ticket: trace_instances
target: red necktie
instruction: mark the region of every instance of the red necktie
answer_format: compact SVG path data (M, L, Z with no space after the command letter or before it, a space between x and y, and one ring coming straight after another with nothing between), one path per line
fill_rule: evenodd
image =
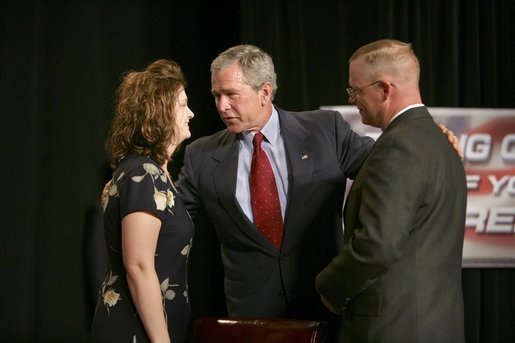
M283 230L283 223L278 193L274 175L269 161L266 154L261 147L261 143L263 140L263 134L259 132L255 134L253 141L254 149L250 174L250 181L251 199L254 222L256 226L274 245L279 250L281 249Z

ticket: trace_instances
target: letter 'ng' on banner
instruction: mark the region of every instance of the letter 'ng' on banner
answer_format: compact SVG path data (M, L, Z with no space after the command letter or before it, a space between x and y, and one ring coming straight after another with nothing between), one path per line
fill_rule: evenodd
M515 267L515 109L465 108L453 108L433 107L428 109L436 123L444 123L460 140L464 153L464 164L467 176L468 201L463 258L463 267ZM355 106L324 106L320 108L339 111L355 132L361 135L368 135L375 139L382 133L380 129L363 124Z

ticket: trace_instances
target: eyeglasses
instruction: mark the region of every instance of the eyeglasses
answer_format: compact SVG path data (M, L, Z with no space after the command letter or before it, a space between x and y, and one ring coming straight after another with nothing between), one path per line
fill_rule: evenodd
M380 82L380 80L373 82L370 84L361 88L356 88L350 87L346 88L346 91L349 97L355 97L359 95L364 89Z

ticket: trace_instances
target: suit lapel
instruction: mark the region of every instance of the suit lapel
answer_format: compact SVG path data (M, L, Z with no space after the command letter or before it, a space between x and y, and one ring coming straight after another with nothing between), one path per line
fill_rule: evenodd
M272 243L267 240L256 228L243 212L236 199L236 185L238 164L239 142L237 135L227 132L227 135L221 141L220 145L212 157L216 162L216 166L213 171L212 178L215 190L221 205L230 215L232 219L243 234L251 239L261 246L265 247L273 254L277 253Z
M222 206L235 217L241 214L235 198L236 181L237 175L238 151L238 141L237 136L229 132L221 143L212 158L217 162L212 175L216 193Z
M295 241L288 238L296 234L295 228L299 226L296 221L302 220L298 213L302 213L304 204L302 200L303 196L297 196L297 193L304 191L300 185L308 184L312 174L313 162L311 144L310 146L311 133L302 126L295 117L289 113L277 108L279 114L280 124L285 146L285 153L287 161L288 171L288 192L287 196L288 200L285 215L284 226L283 251L290 248L289 242Z

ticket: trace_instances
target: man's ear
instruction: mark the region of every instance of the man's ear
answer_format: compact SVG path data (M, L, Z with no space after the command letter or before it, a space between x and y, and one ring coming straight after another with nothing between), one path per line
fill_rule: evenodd
M263 105L270 103L272 100L272 85L268 82L267 82L261 86L260 91L261 96L262 104Z
M393 85L387 82L381 81L378 82L378 87L381 89L383 97L383 100L387 100L385 99L390 95L391 89L393 86Z

